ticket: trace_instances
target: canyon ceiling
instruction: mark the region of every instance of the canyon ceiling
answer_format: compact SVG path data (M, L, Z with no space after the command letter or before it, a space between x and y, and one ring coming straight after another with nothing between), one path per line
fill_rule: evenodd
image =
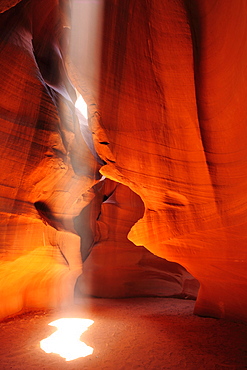
M69 41L71 36L70 3L66 0L36 0L2 0L0 7L1 46L0 53L1 92L0 105L1 134L0 211L0 319L25 309L62 306L73 302L74 294L104 297L158 296L165 297L196 298L195 313L201 315L247 320L247 295L246 291L247 267L247 162L247 3L243 0L171 0L112 0L98 1L102 7L101 48L98 53L100 71L92 75L89 60L87 67L80 63L80 52L75 60L69 56ZM78 107L81 96L87 102L88 120Z

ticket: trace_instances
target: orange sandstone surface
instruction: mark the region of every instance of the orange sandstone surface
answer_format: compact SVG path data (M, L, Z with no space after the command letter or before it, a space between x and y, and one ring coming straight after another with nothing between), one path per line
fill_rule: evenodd
M196 314L246 319L247 294L246 289L247 267L246 263L247 211L246 193L247 171L246 119L247 61L247 33L246 2L239 0L235 3L223 1L137 1L120 2L112 0L106 2L104 18L103 48L100 99L100 108L102 115L102 130L106 135L108 144L98 144L97 149L107 164L100 170L105 176L128 186L142 198L145 208L144 215L131 229L127 237L137 245L143 245L156 255L181 264L200 281L200 289L195 308Z
M81 236L82 242L82 256L85 260L83 264L83 273L78 280L78 293L85 295L91 295L95 297L118 298L146 296L189 298L194 299L197 295L199 283L180 265L155 256L142 246L136 246L127 238L128 232L137 220L143 215L144 209L143 204L139 196L128 187L107 179L94 186L96 196L88 207L83 209L80 219L80 224L84 226ZM94 237L92 245L85 237L85 212L92 214L91 220L96 220L91 230Z
M245 0L239 0L234 4L221 0L185 1L131 0L127 1L105 0L103 16L101 71L97 83L99 90L95 91L95 83L87 89L83 81L88 79L86 71L80 71L80 61L76 61L78 73L74 73L66 57L69 23L69 1L48 0L45 7L39 0L2 1L0 8L1 47L0 52L1 93L0 104L0 148L1 152L0 195L0 319L28 308L60 307L72 303L75 294L102 297L122 297L149 296L195 298L200 285L194 313L202 315L246 320L247 293L246 238L247 207L245 185L247 180L246 151L246 129L247 25ZM88 105L89 125L81 117L76 107L78 94L82 95ZM96 97L96 105L89 89Z
M82 270L80 247L80 238L74 230L73 219L91 198L82 195L95 183L98 171L96 162L82 137L77 120L73 118L74 112L64 100L60 99L57 90L66 90L63 86L67 81L59 75L64 73L60 46L58 39L63 29L61 22L63 13L58 14L58 5L56 1L47 2L47 7L41 6L39 1L23 1L1 15L1 40L0 65L2 85L0 103L1 136L0 143L1 180L0 227L1 242L0 255L0 295L1 299L0 318L16 313L26 307L51 307L67 304L73 301L75 283Z

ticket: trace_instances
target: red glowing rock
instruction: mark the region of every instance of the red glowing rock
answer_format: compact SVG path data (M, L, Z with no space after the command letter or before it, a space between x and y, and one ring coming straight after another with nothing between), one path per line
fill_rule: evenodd
M63 99L58 99L56 89L60 88L60 77L53 81L49 81L49 76L45 70L45 65L56 70L62 63L58 56L53 60L59 45L54 29L59 30L59 15L56 1L47 2L45 7L38 1L28 2L24 1L1 15L1 36L0 65L2 86L0 95L0 164L1 168L0 181L1 198L0 207L0 294L1 298L0 318L17 312L26 307L47 307L70 303L73 299L74 286L77 278L81 273L80 239L74 229L73 219L89 201L83 198L82 194L95 183L97 172L97 163L84 141L77 122L73 117L73 113ZM42 72L38 66L37 61L44 64ZM49 82L54 84L53 90L48 86ZM34 17L33 12L39 16ZM35 18L35 24L31 25Z
M246 283L247 271L246 259L247 215L246 190L247 169L246 120L246 54L247 50L246 33L246 2L242 1L226 5L225 1L175 2L154 0L149 2L138 1L120 2L113 0L106 2L103 42L100 106L102 117L101 129L110 145L97 144L97 149L107 164L101 170L104 175L128 186L142 198L145 206L144 215L132 228L128 238L137 245L143 245L156 255L181 264L200 281L201 286L195 309L197 314L246 319L247 305Z
M81 271L81 251L84 261L84 274L77 284L83 293L101 296L117 296L150 295L183 295L196 291L195 281L178 263L187 269L201 284L195 312L202 315L247 319L246 266L247 213L245 183L247 178L246 111L246 2L239 0L236 4L210 0L184 2L131 0L127 2L112 0L105 1L101 75L99 81L99 113L92 102L90 109L90 122L98 157L93 148L90 130L86 124L79 125L77 112L73 107L78 95L67 76L64 60L64 34L68 27L66 14L59 1L49 0L44 7L40 0L1 1L1 47L0 52L1 88L0 99L1 197L0 318L17 312L26 307L43 307L60 305L72 299L75 283ZM107 181L113 191L101 182L90 190L99 179L99 163L106 163L101 170L102 174L120 184ZM82 88L81 79L73 76L73 82L88 103L91 99ZM88 235L84 237L82 224L88 228ZM146 251L143 246L156 256Z
M22 0L1 0L0 7L0 13L1 13L6 11L20 2Z
M126 187L109 182L114 194L110 196L109 189L99 190L103 182L99 183L96 193L91 187L99 180L97 157L92 147L91 135L85 125L80 129L73 108L77 93L68 78L64 67L63 52L63 33L67 26L67 18L56 0L48 1L45 8L39 0L23 1L15 6L14 2L7 4L13 6L1 15L1 42L0 61L2 84L0 101L1 119L0 131L1 165L0 183L1 189L0 230L1 234L0 293L1 299L0 318L13 314L25 308L38 308L60 306L72 302L76 280L82 269L81 257L86 260L84 278L87 288L83 293L101 296L131 296L138 295L195 296L197 289L195 281L181 266L162 260L152 255L142 247L137 247L126 238L131 226L143 215L143 206L138 196ZM95 109L95 105L87 91L83 90L81 79L73 76L73 81L90 105L90 113L93 128L104 146L104 132L100 137L98 122L99 116ZM85 232L88 228L88 242L92 237L94 248L84 250L87 246ZM92 214L87 213L89 203L96 207ZM105 195L115 201L101 204ZM102 216L96 222L100 211ZM101 286L103 280L107 285Z
M152 254L145 248L141 246L136 246L127 239L127 234L136 221L143 216L144 208L143 204L139 196L124 185L106 179L93 187L96 195L91 204L91 210L87 210L87 215L94 215L90 220L96 220L93 230L93 237L90 242L87 238L88 233L85 229L85 217L80 219L80 224L83 225L81 236L82 242L82 249L86 259L83 265L83 273L78 282L78 287L81 293L98 297L120 297L153 296L167 297L194 298L197 296L198 286L198 282L181 266L175 263L167 261ZM86 244L91 248L90 254L85 250Z

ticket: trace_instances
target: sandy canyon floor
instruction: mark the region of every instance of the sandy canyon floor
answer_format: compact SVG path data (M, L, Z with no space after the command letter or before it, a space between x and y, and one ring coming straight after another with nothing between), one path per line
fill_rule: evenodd
M193 315L194 301L174 299L152 298L122 299L118 300L102 299L87 299L83 300L76 305L62 310L56 310L29 312L6 320L0 323L0 370L19 369L56 369L113 370L144 369L151 370L170 369L193 370L204 369L208 370L221 369L247 369L247 324L209 318L204 318ZM83 318L95 321L81 336L81 341L94 349L92 355L68 361L54 353L47 354L40 347L40 341L48 337L57 330L48 323L61 318Z

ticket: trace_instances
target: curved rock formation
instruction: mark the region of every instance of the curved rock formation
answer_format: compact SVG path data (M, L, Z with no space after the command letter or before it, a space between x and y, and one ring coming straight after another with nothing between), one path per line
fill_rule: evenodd
M1 15L1 37L0 64L2 88L0 94L0 122L1 137L0 146L1 154L0 158L1 168L0 184L1 192L0 215L1 219L0 277L0 293L1 299L0 318L17 312L26 307L45 307L70 303L73 298L74 286L77 278L81 273L80 237L75 232L73 219L89 201L81 195L96 182L98 165L82 136L76 110L72 103L75 90L66 78L62 58L62 45L58 42L63 31L62 22L63 16L56 0L48 2L46 8L38 1L24 1Z
M106 179L93 186L95 196L92 201L82 212L77 222L81 227L80 233L82 242L82 255L85 261L83 265L83 273L78 282L77 288L80 294L107 298L111 297L118 298L145 296L174 297L196 299L199 283L180 265L155 256L142 246L136 246L127 239L127 234L136 221L143 216L144 206L139 196L124 185ZM85 228L90 218L91 226L90 231Z
M2 0L0 6L0 13L2 13L6 11L20 2L22 0Z
M1 39L0 60L2 83L0 104L1 134L1 169L0 182L1 190L0 293L1 299L0 318L16 313L25 308L55 307L69 303L73 300L74 288L82 269L81 258L84 262L84 274L77 284L84 294L121 297L140 295L179 296L196 297L197 283L182 267L155 257L142 247L137 247L127 239L127 234L134 223L143 213L143 205L138 196L125 186L106 180L91 188L101 178L98 172L100 164L104 164L95 151L86 113L81 110L80 103L84 104L81 93L87 102L93 133L99 135L102 145L108 145L99 134L99 116L93 100L81 81L72 71L65 68L67 33L69 29L67 7L67 1L50 0L45 6L38 0L24 0L15 6L15 2L3 2L1 10L7 10L0 16L1 26Z
M247 148L246 143L246 40L246 1L239 0L233 4L224 0L181 1L137 0L120 1L110 0L105 1L101 75L99 81L99 112L79 78L69 78L65 65L65 52L69 29L67 9L68 1L48 0L45 7L40 0L1 1L0 11L1 31L0 66L2 86L0 99L1 203L0 295L1 299L0 318L17 312L26 307L45 307L65 304L72 299L75 283L84 293L101 296L166 295L170 296L195 295L195 281L178 263L185 267L201 284L195 312L202 315L246 319L247 294L246 289L247 268L245 251L247 210L245 194ZM89 123L79 104L83 96L90 108ZM99 182L99 168L102 163L101 173L118 184L108 180ZM87 225L88 235L83 234L82 219ZM84 276L78 279L82 268L81 255L84 262ZM152 256L143 246L157 256Z
M247 38L246 2L241 0L234 4L223 0L215 1L153 1L131 0L126 2L106 1L102 64L100 106L102 117L101 129L104 140L99 137L97 149L107 164L100 170L105 176L127 185L142 198L145 206L144 216L135 225L129 234L129 239L137 245L143 245L156 255L181 264L200 281L201 286L195 309L197 314L246 319L247 296L246 291L247 268L246 263L247 212L246 199L247 159L246 130L246 66Z

